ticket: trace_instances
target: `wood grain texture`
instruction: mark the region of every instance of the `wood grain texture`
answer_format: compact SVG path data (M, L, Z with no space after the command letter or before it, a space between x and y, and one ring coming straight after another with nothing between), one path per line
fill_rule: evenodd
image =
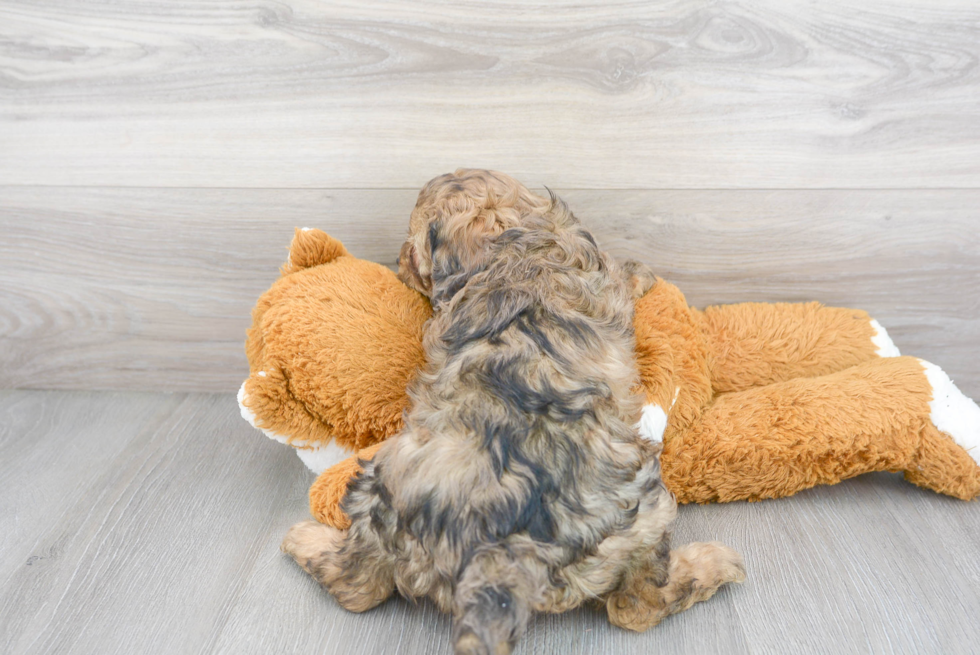
M294 475L301 470L293 456L254 436L241 419L232 396L53 394L14 392L2 394L4 471L3 502L15 511L2 514L2 532L19 529L17 538L4 542L0 564L0 641L4 653L203 652L217 639L243 578L258 562L264 545L275 541L287 525L283 505L293 501L293 513L302 510L306 481Z
M435 173L462 165L498 168L535 183L568 188L843 188L980 187L980 5L970 0L889 0L808 2L804 0L553 3L388 0L384 2L193 0L176 3L5 0L0 15L0 184L240 187L417 188Z
M55 388L225 391L236 389L248 372L242 344L254 301L276 278L295 226L317 226L342 239L354 255L393 266L416 194L412 191L340 190L97 189L0 187L0 366L0 388ZM980 191L558 191L613 255L644 260L681 287L693 305L748 301L808 301L866 309L887 327L901 350L940 364L972 397L980 397L980 217Z
M325 655L437 654L450 652L451 621L426 602L415 605L398 597L363 615L348 614L277 548L288 526L307 515L305 490L313 478L289 450L262 437L240 419L233 395L4 391L0 397L0 648L11 655L42 653L321 653ZM890 474L873 474L778 501L681 507L674 541L719 540L744 553L749 580L641 635L614 629L595 608L535 617L516 654L777 653L971 653L980 639L980 564L975 546L980 540L980 514L976 506L923 491Z

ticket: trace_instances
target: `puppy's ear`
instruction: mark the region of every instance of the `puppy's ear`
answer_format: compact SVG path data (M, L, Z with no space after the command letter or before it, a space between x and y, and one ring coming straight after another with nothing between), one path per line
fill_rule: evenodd
M493 238L499 233L499 229L488 229L485 221L459 215L437 219L430 223L426 237L426 243L431 267L430 282L431 297L434 304L452 298L474 274L485 268Z
M431 281L428 276L422 275L420 267L420 255L416 246L411 240L405 242L400 250L398 258L398 277L408 286L426 295L431 295Z

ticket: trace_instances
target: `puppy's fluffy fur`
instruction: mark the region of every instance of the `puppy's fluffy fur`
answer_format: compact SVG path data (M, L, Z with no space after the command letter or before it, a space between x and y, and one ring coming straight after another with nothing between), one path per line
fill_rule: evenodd
M400 257L400 278L431 298L435 312L424 337L427 366L410 388L412 404L403 433L387 442L352 483L343 505L353 524L347 533L310 521L296 525L287 536L282 547L349 610L364 611L385 600L395 589L409 597L427 596L455 616L454 639L457 653L509 653L534 611L559 612L592 600L604 602L613 624L641 631L713 594L721 584L744 579L741 557L721 544L694 544L671 552L668 540L677 505L659 478L659 446L641 439L634 427L640 414L632 326L634 297L648 289L653 277L639 264L616 265L558 199L537 196L509 177L488 171L462 170L434 179L421 192Z

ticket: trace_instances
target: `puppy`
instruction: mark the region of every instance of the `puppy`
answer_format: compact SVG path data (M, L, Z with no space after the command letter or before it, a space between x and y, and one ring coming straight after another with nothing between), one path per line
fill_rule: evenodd
M402 434L388 440L349 487L343 506L353 522L347 533L310 521L292 527L282 547L347 609L358 612L373 608L397 590L406 597L430 597L442 611L453 612L456 653L510 654L533 612L561 612L589 601L603 602L613 624L641 631L713 594L722 584L745 579L739 554L717 543L698 543L670 551L670 533L677 506L660 479L659 446L640 438L636 428L640 410L632 324L634 300L652 285L653 277L641 264L616 265L557 197L541 198L508 176L488 171L462 170L433 179L421 192L399 260L400 279L430 297L435 311L423 337L427 364L410 388L411 405Z

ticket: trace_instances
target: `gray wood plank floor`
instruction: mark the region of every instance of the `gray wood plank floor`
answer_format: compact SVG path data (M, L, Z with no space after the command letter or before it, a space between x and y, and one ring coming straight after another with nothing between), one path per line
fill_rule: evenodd
M425 602L416 605L397 598L364 615L347 614L277 549L288 525L307 516L305 491L312 477L289 450L260 436L240 419L233 395L116 392L4 391L0 401L0 653L320 653L362 655L449 652L450 620ZM874 474L776 501L681 507L676 541L719 539L745 554L749 580L639 636L610 627L601 612L586 607L563 615L536 617L517 653L975 653L980 643L980 512L976 503L964 503L917 489L896 475Z

